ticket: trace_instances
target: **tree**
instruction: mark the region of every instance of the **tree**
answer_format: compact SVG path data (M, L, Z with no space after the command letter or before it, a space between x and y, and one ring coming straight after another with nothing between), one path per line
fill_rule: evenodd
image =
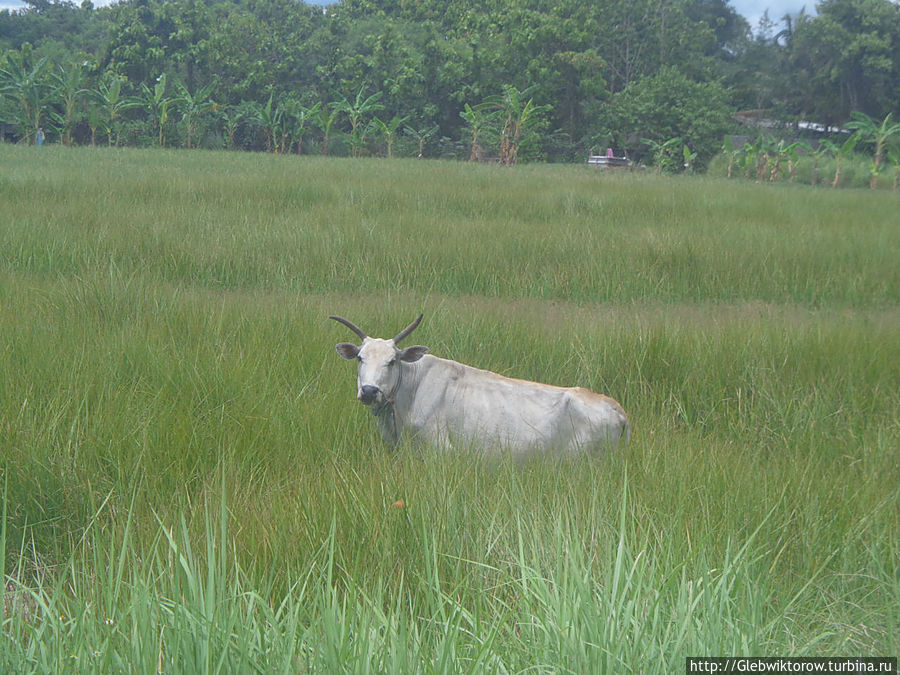
M870 188L875 188L877 178L881 171L885 156L886 149L893 139L900 134L900 123L892 122L892 113L888 113L880 124L864 113L853 112L853 121L846 124L846 128L854 130L863 142L870 142L874 144L874 155L871 169Z
M406 122L408 116L402 118L395 116L387 123L376 117L373 119L373 123L382 134L384 138L386 146L386 154L388 158L392 158L392 150L397 134L399 127Z
M278 152L277 144L283 113L283 109L279 106L274 106L274 94L270 94L266 104L262 106L255 104L252 110L251 118L257 125L263 129L265 135L267 152Z
M480 136L484 129L494 122L502 112L501 110L489 111L480 106L472 108L467 102L459 116L467 122L471 136L470 152L469 161L475 161L481 158L483 151L479 141Z
M775 158L773 166L769 175L769 182L777 182L779 175L782 161L786 159L789 161L791 168L790 173L792 181L794 176L793 164L796 160L797 152L797 147L799 147L799 142L788 143L783 139L772 145L772 152Z
M860 138L857 134L853 134L839 145L829 140L823 140L822 142L832 154L836 160L835 172L832 184L832 188L838 188L841 175L842 161L852 153Z
M140 94L134 99L136 107L142 107L148 116L151 128L155 128L158 146L163 147L165 143L164 129L168 119L169 110L176 99L166 96L166 74L162 72L157 79L152 90L142 81Z
M362 123L366 116L384 108L378 102L382 95L380 91L367 97L364 93L364 88L360 88L353 102L342 96L339 101L332 103L334 109L345 114L351 124L351 134L350 139L353 157L359 157L361 153L361 147L364 139L362 135L366 126Z
M650 147L653 154L653 163L656 168L657 173L669 173L676 170L678 157L677 153L682 144L682 139L678 136L661 143L650 139L642 139L643 143Z
M317 115L312 116L312 120L319 128L323 134L323 139L321 151L326 157L329 153L330 137L332 128L340 112L335 106L321 105L318 110Z
M832 125L840 124L856 110L880 118L888 112L900 108L900 5L890 0L824 0L817 4L818 16L807 16L793 24L791 44L787 57L790 68L797 75L790 79L794 89L811 91L805 111Z
M49 86L45 78L45 71L48 65L47 58L42 58L32 65L28 53L21 53L17 57L11 52L7 54L5 67L0 70L0 92L12 99L18 108L17 115L13 122L21 128L28 143L34 143L38 130L41 128Z
M598 137L613 139L616 146L640 156L642 148L633 139L650 139L657 143L661 143L678 136L696 152L700 163L706 162L720 149L723 136L733 128L733 109L729 106L727 94L722 86L714 82L696 82L673 68L665 67L657 74L639 79L614 97L601 111Z
M300 155L303 151L303 143L306 133L306 129L308 124L316 122L322 104L318 102L312 106L308 107L301 105L292 120L292 136L296 145L296 153Z
M523 91L512 85L503 85L503 94L489 97L481 105L488 109L494 109L501 112L501 119L505 118L501 133L500 164L511 166L517 163L520 144L528 126L533 124L542 113L551 109L549 105L539 106L534 104L534 99L530 98L525 102L525 98L534 88L529 88Z
M417 150L417 158L422 159L425 153L425 147L430 139L436 135L440 128L436 124L435 126L424 128L418 128L407 126L404 129L408 136L412 138L416 144Z
M194 94L191 94L187 87L179 83L175 84L179 94L171 100L173 105L180 111L186 128L187 136L186 145L188 149L192 149L192 140L196 132L198 122L208 113L217 109L217 105L210 97L217 84L216 79Z
M72 145L71 131L81 116L80 103L90 91L85 87L86 81L86 62L73 63L67 68L58 65L56 72L50 76L53 84L54 94L62 104L62 110L60 114L51 113L54 117L61 131L63 145Z
M141 107L140 101L122 96L122 88L127 80L123 77L112 74L100 82L97 89L91 92L94 103L92 115L92 119L102 125L107 134L108 144L113 145L115 136L115 145L119 144L119 128L122 113L131 108Z

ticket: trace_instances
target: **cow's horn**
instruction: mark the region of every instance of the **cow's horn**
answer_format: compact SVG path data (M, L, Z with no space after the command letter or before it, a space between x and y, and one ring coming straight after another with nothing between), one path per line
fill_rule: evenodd
M367 336L362 330L350 321L339 316L332 315L328 317L343 324L357 334L361 340L365 340Z
M401 341L411 333L419 324L423 318L423 314L420 314L418 318L403 330L395 336L393 340L395 344L399 343Z

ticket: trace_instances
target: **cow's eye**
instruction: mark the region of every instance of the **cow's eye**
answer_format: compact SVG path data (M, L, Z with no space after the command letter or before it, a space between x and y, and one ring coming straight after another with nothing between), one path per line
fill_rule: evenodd
M356 359L358 362L362 362L362 357L359 355L357 355Z
M391 367L395 365L396 363L396 358L392 358L388 363L388 366Z

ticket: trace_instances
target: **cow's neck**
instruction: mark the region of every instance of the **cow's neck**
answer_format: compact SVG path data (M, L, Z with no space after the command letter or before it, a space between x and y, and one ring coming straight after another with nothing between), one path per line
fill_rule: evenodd
M371 410L376 419L380 431L385 441L390 444L396 444L399 440L402 433L409 423L409 417L420 379L423 360L415 363L401 364L400 369L400 376L397 383L390 395L385 397L384 402Z
M399 441L400 429L400 424L397 418L397 397L401 392L404 376L404 372L407 368L401 362L397 382L393 389L384 399L381 403L376 405L371 408L371 412L376 418L379 429L385 441L390 444L395 444Z

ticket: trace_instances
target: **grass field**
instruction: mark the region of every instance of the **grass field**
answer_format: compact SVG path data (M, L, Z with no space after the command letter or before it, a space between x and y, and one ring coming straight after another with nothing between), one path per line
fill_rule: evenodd
M445 162L326 159L219 153L0 146L0 430L6 587L0 648L0 672L684 673L684 656L900 654L900 200L896 193L605 173L569 166L494 167ZM343 314L374 335L392 336L421 311L426 316L414 339L437 354L516 377L591 388L620 400L632 419L632 443L600 460L486 466L475 457L385 447L355 395L355 368L335 355L333 344L353 337L326 315Z

